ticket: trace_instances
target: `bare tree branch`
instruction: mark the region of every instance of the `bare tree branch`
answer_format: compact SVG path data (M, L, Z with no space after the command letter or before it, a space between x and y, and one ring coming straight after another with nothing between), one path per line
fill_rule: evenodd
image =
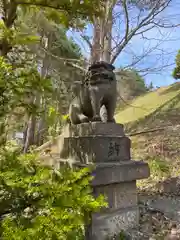
M168 1L164 3L164 1L159 7L159 1L158 1L146 17L143 18L137 26L133 28L129 31L129 23L127 27L127 16L130 14L127 12L127 8L126 5L122 4L122 6L124 9L125 14L126 18L126 29L124 37L122 38L120 42L115 48L116 50L114 54L111 59L111 63L113 63L119 55L121 52L136 33L137 35L137 31L145 27L154 23L153 20L155 17L156 16L162 12L169 4L171 1L172 0L168 0ZM152 25L151 27L153 28ZM127 34L128 31L128 36Z
M60 60L64 62L64 65L68 65L72 67L76 68L84 72L86 72L86 69L82 67L81 66L71 62L81 62L82 64L83 60L75 59L62 58L55 55L48 51L44 48L41 49L47 54L47 55L52 57L58 60Z
M152 23L156 26L160 27L161 28L171 28L180 27L180 24L175 24L167 25L158 23L154 21Z
M85 40L85 41L88 45L91 51L92 47L92 44L89 39L86 35L81 34L82 39Z
M154 25L152 26L151 26L143 30L138 32L138 31L133 35L136 36L144 33L150 30L151 30L157 26Z
M126 42L128 37L129 31L129 18L127 6L127 0L123 0L122 2L123 10L124 8L125 18L126 30L124 39L125 39Z
M163 69L166 70L167 70L168 67L172 67L174 64L175 63L170 63L163 66L155 67L150 67L139 69L136 71L138 72L142 75L140 76L144 76L143 77L149 74L162 74Z

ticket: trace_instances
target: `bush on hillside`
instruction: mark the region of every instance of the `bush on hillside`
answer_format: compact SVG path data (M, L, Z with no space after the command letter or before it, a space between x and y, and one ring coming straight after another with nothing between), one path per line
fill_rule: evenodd
M90 212L94 212L99 210L101 206L106 206L104 199L101 195L96 200L91 194L91 189L89 183L91 179L89 169L83 169L78 171L74 171L71 169L62 169L61 171L45 166L39 165L36 160L37 156L34 154L20 154L18 148L6 147L0 149L0 209L1 223L0 234L2 239L7 240L19 240L30 239L45 240L52 239L63 240L84 239L84 225L87 221Z
M175 63L176 61L176 67L174 69L172 74L175 79L180 79L180 50L179 50L177 55L176 56Z
M149 90L150 89L146 86L145 81L135 69L130 69L126 70L119 70L116 75L118 83L118 94L126 100L130 100L134 98L143 94Z

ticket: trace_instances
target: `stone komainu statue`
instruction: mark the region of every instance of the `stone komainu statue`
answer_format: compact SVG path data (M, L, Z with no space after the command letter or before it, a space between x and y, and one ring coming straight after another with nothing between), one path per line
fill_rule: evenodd
M78 124L86 122L95 122L99 121L106 122L115 122L114 118L114 114L116 106L117 95L116 84L116 79L115 75L113 71L115 68L110 64L100 61L102 62L97 62L91 65L89 68L85 78L82 82L78 81L73 84L72 90L75 95L75 97L70 105L69 114L70 120L72 124Z

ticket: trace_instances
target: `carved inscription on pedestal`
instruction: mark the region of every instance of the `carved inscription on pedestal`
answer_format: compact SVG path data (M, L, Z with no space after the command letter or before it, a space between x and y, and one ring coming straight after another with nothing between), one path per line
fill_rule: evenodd
M108 150L108 157L118 157L119 156L120 148L120 144L114 141L112 141L109 143Z
M108 161L119 160L130 159L130 140L127 138L110 138L107 144L106 152L107 154L107 159Z

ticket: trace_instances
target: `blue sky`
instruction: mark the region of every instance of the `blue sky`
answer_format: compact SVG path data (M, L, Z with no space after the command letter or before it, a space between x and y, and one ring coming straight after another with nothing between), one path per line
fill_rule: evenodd
M171 75L173 69L175 65L175 59L177 52L180 48L180 26L175 28L154 28L143 35L143 39L141 35L135 36L128 45L124 49L116 60L114 64L117 68L121 67L125 67L129 65L139 56L146 52L147 56L142 59L139 63L135 65L135 68L139 70L141 74L143 74L147 84L148 84L152 81L154 86L163 86L171 84L175 82ZM172 0L172 1L168 8L164 12L159 15L159 19L164 19L163 21L174 24L180 23L180 0ZM90 52L88 45L84 42L80 36L80 33L74 31L68 33L68 36L72 36L77 43L81 46L82 51L87 58ZM114 26L113 31L115 37L122 36L124 32L124 28L123 15L117 19ZM86 30L84 31L86 35L92 37L92 26L88 25ZM133 8L130 12L130 18L132 15L132 24L134 24L134 20L137 15L137 13ZM150 71L143 71L150 68ZM117 13L121 9L116 9ZM154 68L158 68L156 72Z

